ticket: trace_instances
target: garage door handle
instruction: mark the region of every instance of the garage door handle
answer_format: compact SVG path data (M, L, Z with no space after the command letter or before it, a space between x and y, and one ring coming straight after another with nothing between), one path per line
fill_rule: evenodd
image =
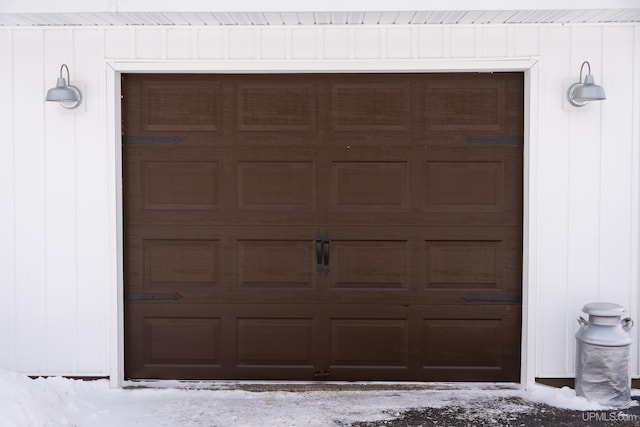
M323 242L324 250L324 272L329 274L330 270L329 266L330 256L330 239L329 234L327 231L324 236Z
M317 272L321 274L324 270L323 259L323 252L322 254L323 246L323 238L322 234L318 232L316 236L315 245L316 256L317 268Z
M317 273L329 273L330 242L329 233L327 232L323 233L317 232L315 240L315 249L316 255Z

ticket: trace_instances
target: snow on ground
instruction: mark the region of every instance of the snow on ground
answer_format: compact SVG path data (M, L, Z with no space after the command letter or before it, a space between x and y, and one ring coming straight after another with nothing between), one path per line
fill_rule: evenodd
M145 388L112 389L107 380L85 381L55 377L31 379L23 375L0 370L0 427L96 427L223 426L279 426L321 426L342 425L355 421L372 421L392 418L402 411L414 408L432 407L437 408L449 405L464 406L464 402L490 401L507 397L517 397L562 408L580 410L605 409L597 404L576 396L573 390L567 387L560 389L537 385L530 390L470 383L430 387L426 385L412 389L405 387L355 390L351 387L346 390L310 391L295 392L279 391L254 392L215 383L190 383L168 382L144 383ZM514 403L501 411L521 412L528 411L532 408Z

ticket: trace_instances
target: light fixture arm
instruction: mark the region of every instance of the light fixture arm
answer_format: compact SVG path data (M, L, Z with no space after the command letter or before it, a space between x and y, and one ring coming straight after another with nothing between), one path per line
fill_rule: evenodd
M45 100L48 101L58 102L63 107L67 109L73 109L78 107L82 101L82 94L79 88L66 82L70 80L70 74L68 66L66 64L62 64L60 68L59 77L57 80L56 86L48 91ZM66 68L67 80L63 76L63 72Z
M66 69L67 76L67 80L70 84L70 75L68 67L66 64L62 64L60 68L60 78L63 78L63 69Z
M580 73L580 78L579 82L582 83L583 80L582 79L583 69L585 65L585 63L588 67L588 71L587 75L591 75L590 63L588 61L584 61L581 66Z

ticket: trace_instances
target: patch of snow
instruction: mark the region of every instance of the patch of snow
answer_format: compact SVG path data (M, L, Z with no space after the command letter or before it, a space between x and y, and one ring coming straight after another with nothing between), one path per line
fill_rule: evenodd
M491 412L492 404L498 402L496 411L518 413L529 411L532 407L520 404L517 398L573 410L593 410L604 409L597 404L576 396L574 390L567 388L559 389L538 385L529 390L522 390L516 387L484 384L443 384L439 387L427 387L415 389L341 390L288 392L284 391L267 391L259 392L233 389L233 383L165 382L134 383L145 388L112 389L107 380L82 381L55 377L31 379L23 375L0 370L0 427L89 427L228 426L319 426L344 425L356 421L371 421L391 419L404 411L417 408L470 407L483 409L476 416L497 416Z
M541 384L535 384L528 390L522 393L521 397L526 400L538 403L546 404L554 407L579 411L585 411L604 410L609 408L603 406L596 402L590 401L583 397L576 395L575 390L568 387L557 388Z

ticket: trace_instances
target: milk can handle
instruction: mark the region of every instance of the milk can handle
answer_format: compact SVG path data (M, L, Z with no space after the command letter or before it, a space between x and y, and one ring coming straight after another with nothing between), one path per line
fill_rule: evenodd
M582 328L586 327L588 323L582 316L579 316L577 319L578 322Z
M622 319L620 322L624 330L627 331L631 330L634 324L634 321L630 318L627 317L627 318Z

